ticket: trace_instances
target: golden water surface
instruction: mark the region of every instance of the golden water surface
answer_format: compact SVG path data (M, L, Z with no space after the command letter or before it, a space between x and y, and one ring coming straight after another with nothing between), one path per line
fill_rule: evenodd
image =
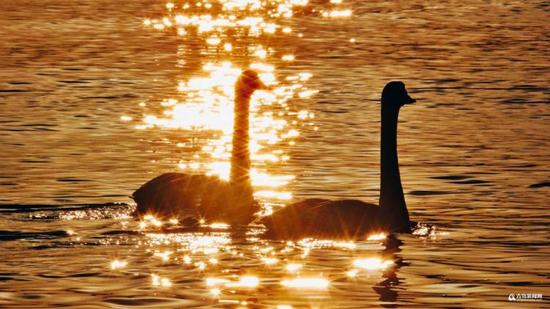
M550 116L549 4L544 1L443 1L255 0L109 1L25 0L0 2L0 225L0 307L28 308L61 306L112 307L218 307L265 308L476 307L517 306L507 300L510 293L544 294L533 306L543 306L550 292L548 235ZM293 242L264 240L260 224L233 230L221 222L191 233L176 229L179 223L148 217L139 222L129 216L134 207L129 196L144 182L164 172L208 173L226 179L229 173L234 83L242 69L255 68L269 89L256 92L252 98L251 133L252 182L264 214L306 197L353 198L377 202L379 185L380 91L389 80L402 80L418 103L401 109L398 141L401 176L412 219L426 225L411 235L370 235L361 240L305 239Z

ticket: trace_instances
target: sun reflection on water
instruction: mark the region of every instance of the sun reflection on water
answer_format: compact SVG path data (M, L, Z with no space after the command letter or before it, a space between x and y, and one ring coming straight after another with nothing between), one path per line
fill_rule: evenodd
M165 277L162 277L158 275L154 274L152 274L151 277L151 281L153 286L158 287L162 287L167 288L172 286L172 284L171 280Z
M257 232L253 229L247 232L246 241L251 243L247 246L238 245L242 240L233 239L229 230L219 229L211 229L218 224L202 225L212 230L206 232L184 233L169 233L151 232L145 234L148 241L141 244L152 257L168 265L179 264L183 267L191 270L204 278L202 285L206 293L216 302L241 305L248 300L240 298L254 291L276 286L288 293L315 293L328 290L334 280L343 280L355 280L372 277L372 272L382 273L393 266L393 260L376 256L364 258L355 257L362 253L368 243L336 240L307 238L298 241L272 242L256 237ZM327 249L337 249L347 251L350 257L349 268L343 265L339 274L324 274L313 271L307 267L319 253ZM154 287L167 289L175 285L170 278L152 272L150 281ZM373 234L369 239L378 241L386 237L386 234ZM119 268L126 267L126 264L117 264L111 262ZM146 219L154 222L155 218L151 216ZM365 271L369 276L360 276Z
M212 0L207 1L166 2L166 16L143 19L144 26L163 31L174 30L184 43L193 42L204 42L197 47L209 52L200 52L200 58L205 58L202 67L195 75L180 81L177 86L180 95L161 100L162 113L146 113L137 129L149 129L156 128L209 133L201 142L200 148L194 156L181 158L177 165L180 170L217 176L225 180L229 179L233 118L234 84L243 68L231 59L237 56L246 58L247 66L258 71L262 81L271 88L267 91L256 91L251 101L250 150L252 165L251 178L255 191L255 197L264 203L264 214L269 214L274 206L279 206L293 197L286 187L294 179L295 175L281 175L273 171L272 165L279 165L289 160L288 147L295 145L302 129L310 127L316 131L313 112L305 110L295 110L292 100L307 100L316 94L319 90L309 88L305 85L312 76L309 72L288 73L280 74L273 63L291 63L297 59L292 50L277 51L274 45L266 37L283 40L287 37L302 37L302 33L294 33L292 16L306 14L321 17L349 17L351 10L341 1L332 1L323 4L315 3L305 0L276 0L270 1L248 0ZM190 144L178 140L172 142L179 148L193 148ZM121 121L132 121L133 117L122 115ZM278 48L287 48L279 43Z
M242 305L254 291L267 289L280 289L285 293L306 295L310 293L323 293L329 289L332 282L340 280L357 280L372 277L373 272L381 274L394 266L393 260L376 256L361 258L356 257L364 254L365 249L370 250L367 242L358 242L308 238L297 241L273 242L256 237L254 229L245 238L234 239L230 230L212 229L206 232L180 233L149 232L145 234L147 241L140 244L150 255L153 260L164 262L156 265L179 265L202 277L202 288L215 302ZM314 268L316 258L322 257L323 251L329 249L343 250L350 258L338 271L320 272ZM151 273L151 282L154 287L166 289L178 284L174 283L171 278L155 273ZM126 267L125 261L115 260L111 264ZM245 239L248 244L243 246ZM362 273L369 274L361 277ZM378 240L381 235L376 235Z
M162 252L155 252L154 255L156 257L158 257L162 259L162 261L167 262L170 258L170 254L171 256L173 252L171 251L164 251Z
M329 287L329 282L327 279L319 277L308 277L304 278L297 278L280 281L282 285L289 288L296 288L317 289L325 289Z
M293 273L299 271L304 266L301 264L294 263L290 263L285 267L287 271Z
M169 15L159 18L148 18L144 20L143 25L159 30L165 30L169 28L174 28L178 31L183 30L206 34L226 34L229 29L238 29L251 36L272 35L278 32L288 33L292 31L291 27L277 23L291 18L296 14L308 14L317 15L327 18L333 18L348 17L352 15L352 11L344 6L342 0L332 0L326 5L322 7L317 7L308 0L275 0L271 1L251 0L213 0L209 1L193 1L178 5L172 2L165 4Z
M387 268L393 264L393 261L389 260L384 260L380 258L376 257L372 257L374 258L358 259L357 259L353 261L353 265L358 268L368 270L382 270Z
M387 238L387 234L382 232L380 233L368 235L367 240L372 241L383 240Z
M110 265L110 268L113 270L121 269L126 267L128 263L126 261L120 260L113 260Z
M256 276L241 276L238 281L234 282L228 282L225 287L232 288L256 288L260 283L260 279Z
M184 97L180 100L170 98L160 102L165 109L162 116L146 115L143 120L144 124L138 125L139 129L158 127L166 129L177 129L195 131L218 131L218 136L207 140L201 148L202 152L185 161L180 161L178 167L185 170L204 171L209 175L215 175L225 180L229 179L233 118L234 84L241 71L228 61L217 65L212 63L206 64L203 68L207 75L180 82L178 88ZM267 165L286 161L290 157L276 145L288 141L293 142L300 134L297 128L285 118L292 117L304 121L315 117L309 112L294 112L289 106L289 100L296 97L304 98L312 95L316 92L308 89L301 84L312 76L306 74L296 75L292 82L285 84L279 84L270 65L255 62L250 66L258 70L263 81L272 87L270 91L256 91L251 102L251 135L250 146L251 158L254 167L251 171L251 181L257 189L255 197L284 200L292 198L291 193L283 190L285 186L295 178L291 175L273 175L266 170ZM178 142L177 147L186 145ZM279 110L279 114L272 111Z
M181 138L166 139L182 157L175 158L177 168L187 172L214 175L226 180L229 178L233 123L234 83L243 70L249 68L256 70L268 89L256 91L251 100L250 113L250 151L252 166L250 174L254 189L254 196L262 203L264 215L292 198L292 194L287 188L296 176L282 173L278 168L290 159L290 150L298 141L304 130L317 130L314 113L297 103L312 99L319 91L307 85L313 74L305 71L281 70L300 60L293 50L281 43L290 38L301 38L304 34L294 29L292 16L309 15L328 19L349 17L353 12L340 0L332 0L321 3L305 0L211 0L205 1L166 2L166 16L146 18L142 23L145 27L177 35L183 44L192 43L202 62L191 69L192 75L177 81L177 95L160 100L157 110L149 103L141 102L140 106L148 110L136 128L142 130L179 130ZM326 291L335 275L310 272L308 268L319 250L333 248L345 251L352 257L359 248L356 242L316 239L305 239L295 242L275 243L264 240L259 236L261 229L249 227L242 239L236 240L228 225L223 222L208 224L200 220L195 226L202 231L182 233L177 231L180 222L176 220L161 221L154 216L145 216L137 226L146 237L139 245L159 267L168 267L177 264L205 279L200 283L208 297L221 304L244 306L252 304L239 296L271 286L291 294L301 290ZM152 286L167 288L173 286L170 278L151 273ZM382 240L386 235L371 235L367 240ZM355 260L354 269L350 271L357 273L363 264ZM121 121L136 123L134 117L122 116ZM178 50L182 57L180 64L186 65L185 51ZM291 304L278 304L277 308L292 308ZM244 241L248 244L244 246L239 241Z

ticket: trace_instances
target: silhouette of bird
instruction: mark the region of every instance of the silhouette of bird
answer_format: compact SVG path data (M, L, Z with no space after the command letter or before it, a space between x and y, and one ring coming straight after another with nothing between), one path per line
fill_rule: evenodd
M411 225L401 183L397 152L397 128L399 111L402 106L416 102L408 94L404 84L398 80L387 83L382 92L381 105L381 177L379 206L357 200L342 200L334 201L323 199L309 199L289 205L258 221L267 227L267 235L276 238L284 238L288 239L308 237L357 238L369 232L410 232Z
M177 218L194 222L202 219L208 222L223 222L233 225L244 225L249 223L254 219L254 215L260 208L258 203L254 200L250 177L249 132L249 121L250 99L255 90L265 87L254 70L245 70L239 77L235 85L234 128L232 142L231 170L229 183L216 177L196 174L176 173L167 173L150 180L133 193L133 198L137 204L135 215L140 216L151 214L161 218Z

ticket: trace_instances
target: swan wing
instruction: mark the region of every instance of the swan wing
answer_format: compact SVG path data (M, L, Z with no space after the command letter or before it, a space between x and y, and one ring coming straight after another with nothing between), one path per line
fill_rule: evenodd
M159 176L142 185L132 196L137 205L135 215L143 215L149 213L161 217L174 217L183 218L197 215L197 209L200 205L205 192L205 188L219 181L213 177L180 173L167 173Z
M333 238L345 238L352 239L357 238L369 231L377 229L379 211L379 207L375 205L356 200L343 200L333 201L321 199L310 199L296 203L291 204L277 211L270 216L264 218L260 221L267 227L267 236L278 238L328 237Z

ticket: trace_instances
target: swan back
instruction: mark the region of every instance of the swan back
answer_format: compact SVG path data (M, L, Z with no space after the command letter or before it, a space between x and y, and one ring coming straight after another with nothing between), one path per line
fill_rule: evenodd
M255 213L259 211L259 205L245 192L239 187L211 176L176 173L166 173L155 178L146 183L133 193L132 197L138 204L134 215L141 216L150 214L163 219L177 218L181 220L189 218L203 219L208 222L222 222L234 225L247 224L251 222Z

